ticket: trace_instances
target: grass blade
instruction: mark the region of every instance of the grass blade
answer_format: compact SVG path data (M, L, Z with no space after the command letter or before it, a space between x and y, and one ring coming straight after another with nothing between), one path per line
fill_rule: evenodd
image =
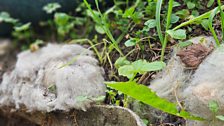
M104 16L100 11L98 3L98 0L95 0L96 5L99 13L100 13L100 17L95 14L90 5L87 1L88 0L83 0L86 6L93 16L94 20L95 18L96 24L97 22L104 31L112 43L112 45L110 49L109 48L110 53L114 48L119 52L122 57L123 55L123 54L118 45L111 32L106 24L102 24L107 22L106 21L106 20Z
M163 1L164 0L159 0L157 1L156 10L156 26L158 35L161 43L163 43L163 37L161 29L160 16L161 8Z
M166 30L166 31L169 30L170 25L171 21L171 18L173 6L173 0L169 0L169 4L167 17ZM163 42L162 45L161 60L162 62L164 59L165 49L167 45L168 37L168 35L165 31L165 37Z
M217 36L213 27L213 20L219 9L217 8L215 8L211 13L209 17L209 28L215 40L217 46L221 45L220 44L220 43Z
M219 0L217 1L220 13L221 17L221 21L222 35L222 40L224 40L224 13L221 8L221 1Z
M217 7L216 8L205 13L199 16L194 18L182 23L171 30L176 30L180 28L194 23L194 22L201 21L203 19L209 18L210 14L211 16L212 11L216 9ZM221 8L222 11L224 9L224 5L222 5Z

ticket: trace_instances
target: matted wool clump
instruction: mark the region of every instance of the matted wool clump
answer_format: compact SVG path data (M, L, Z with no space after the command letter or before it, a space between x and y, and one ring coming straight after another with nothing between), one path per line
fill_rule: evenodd
M13 71L5 73L3 77L3 80L0 86L0 106L10 105L14 105L18 110L21 106L25 106L28 110L33 111L37 110L40 111L67 110L72 108L85 110L93 101L93 98L96 98L100 96L105 95L105 86L103 83L103 70L98 66L98 62L92 55L91 51L80 46L75 44L67 45L48 44L47 46L41 49L34 52L29 51L25 51L19 54L17 62Z
M204 126L215 125L219 126L224 125L223 121L214 120L214 116L208 106L211 101L216 101L219 105L219 109L217 115L224 115L224 79L223 75L224 71L224 45L222 44L221 46L216 48L209 54L206 57L196 68L188 68L181 60L177 55L178 51L174 50L172 58L168 62L167 67L158 75L156 79L152 81L149 87L153 90L160 96L178 104L192 114L198 116L203 117L207 121L187 121L187 126ZM204 47L211 48L211 44L216 42L212 37L197 37L190 40L195 44L202 44ZM199 55L195 55L196 58Z

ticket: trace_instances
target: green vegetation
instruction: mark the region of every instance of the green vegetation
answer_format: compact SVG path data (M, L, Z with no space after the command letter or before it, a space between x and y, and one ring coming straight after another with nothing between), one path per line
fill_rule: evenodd
M213 119L208 121L211 121L211 124L213 124L218 120L216 119L223 121L224 121L224 116L223 115L219 115L217 114L219 110L219 106L218 102L214 101L210 101L208 105L209 109L213 114Z
M202 120L202 118L194 116L184 110L177 111L178 105L168 101L159 97L145 85L141 84L141 79L148 74L153 74L161 70L165 67L166 55L170 47L176 44L183 47L193 44L188 42L181 42L191 37L203 35L204 33L213 35L218 47L224 39L224 7L220 0L210 0L204 3L200 0L185 0L181 1L173 0L166 1L162 0L149 0L145 1L141 0L132 1L126 0L114 0L112 5L107 5L107 2L100 0L95 0L95 4L88 3L87 0L83 0L77 8L71 13L60 12L61 5L57 3L50 3L41 8L45 12L50 15L53 15L53 19L40 22L40 29L46 29L40 34L34 30L32 23L22 24L19 20L15 19L5 12L0 12L0 22L8 23L13 25L13 30L12 34L17 45L23 49L30 49L35 52L45 41L62 41L68 43L76 43L84 45L88 45L88 49L93 49L100 63L104 68L106 72L105 78L109 87L107 91L110 104L119 104L117 96L123 96L123 99L119 100L124 102L128 96L132 97L151 106L173 115L179 116L184 118L196 120ZM211 103L210 108L213 113L217 113L217 108L214 108L215 103ZM218 115L217 118L224 121L224 116ZM194 33L198 28L201 31L198 35ZM220 19L221 24L216 23ZM149 77L148 82L152 79Z
M202 118L193 116L188 113L187 112L183 110L179 111L177 109L177 104L173 103L171 103L168 101L159 97L155 94L156 93L152 91L147 87L143 85L139 84L138 84L132 81L130 83L130 81L128 82L114 82L107 83L107 85L124 93L136 99L154 107L168 113L178 116L183 117L187 119L198 120L203 120Z

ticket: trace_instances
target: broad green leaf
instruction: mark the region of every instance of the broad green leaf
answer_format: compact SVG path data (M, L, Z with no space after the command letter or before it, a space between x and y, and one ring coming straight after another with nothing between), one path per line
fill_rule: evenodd
M46 13L50 14L57 10L57 9L61 8L61 5L57 3L49 3L43 7L43 10L47 12Z
M224 116L223 115L219 115L217 116L216 117L216 118L222 121L224 121Z
M207 2L207 7L211 7L214 3L215 0L209 0L208 4Z
M101 34L105 34L105 32L103 28L99 25L96 24L95 26L95 30L99 33Z
M134 13L131 17L132 20L137 24L141 23L141 21L144 16L142 12L134 12Z
M188 9L192 9L195 8L196 4L195 6L195 3L189 1L188 3L187 1L187 5Z
M190 12L188 11L190 10L184 9L181 10L176 12L175 14L179 16L183 19L189 16Z
M191 41L187 41L185 42L180 42L179 41L178 46L182 48L185 47L186 47L193 44Z
M208 108L209 106L210 111L214 112L212 113L217 113L219 109L219 106L217 102L215 101L209 101Z
M171 23L173 24L178 22L179 20L179 16L178 16L174 14L172 14L171 17Z
M179 2L174 1L173 3L173 7L177 7L181 5Z
M156 20L154 19L150 19L143 24L145 25L144 28L143 27L142 32L147 32L152 28L156 27Z
M143 65L144 66L149 63L145 60L136 60L138 61L134 61L131 65L133 66L135 74L136 73L140 73L142 74L147 71L143 69Z
M209 30L209 20L207 19L203 19L205 20L202 20L201 24L202 26L205 30Z
M198 10L193 10L191 14L195 17L199 16L199 14Z
M118 69L119 76L120 75L125 76L130 79L133 78L134 78L135 74L136 74L135 71L134 67L131 65L125 65L121 67Z
M147 21L144 23L145 26L150 29L156 27L156 20L155 19L151 19Z
M146 126L150 125L149 124L149 120L145 119L142 119L142 120L145 125Z
M150 17L154 17L155 16L156 8L156 2L148 2L148 4L145 8L145 9L146 15L147 13Z
M136 72L141 73L153 71L155 71L163 69L166 65L164 62L158 61L152 62L150 63L145 60L138 60L132 63L132 64L135 69Z
M67 24L63 25L59 25L57 29L58 33L63 36L69 32L74 26L74 22L68 22Z
M175 31L174 30L170 30L166 31L172 38L177 39L186 39L186 30L180 29L179 29Z
M193 116L187 112L183 110L182 110L179 112L177 108L178 105L174 103L172 103L165 99L158 97L155 92L154 92L146 86L139 84L138 84L135 82L106 82L106 84L110 87L122 92L127 95L136 99L153 107L168 113L179 116L185 118L195 120L203 120L202 118Z
M70 18L70 16L65 13L55 13L54 18L55 23L58 25L62 26L67 24Z
M135 61L132 63L128 65L121 66L118 70L119 75L125 76L129 78L130 79L132 78L138 73L142 74L146 72L155 71L163 69L165 67L165 63L160 61L150 62L152 63L150 63L145 60L138 60L136 61Z
M11 17L10 17L9 13L5 12L0 12L0 22L13 23L13 24L17 22L18 22L18 20Z
M15 31L19 32L27 30L30 28L31 23L29 22L30 23L22 24L24 25L14 27Z
M117 69L122 66L130 64L130 61L127 60L126 57L120 57L116 60L115 64L114 64Z
M101 20L100 20L99 16L100 18L100 13L98 11L92 10L87 10L87 15L91 17L97 24L99 24L103 21Z
M130 39L125 42L125 46L127 47L134 46L136 45L138 40L140 39L137 38L132 38Z
M131 17L133 14L135 10L135 7L130 7L129 9L125 10L124 14L123 15L124 18L131 18Z
M160 61L156 61L154 62L143 64L143 65L141 69L143 72L143 70L148 72L152 71L156 71L161 70L164 68L165 68L166 64L164 62Z

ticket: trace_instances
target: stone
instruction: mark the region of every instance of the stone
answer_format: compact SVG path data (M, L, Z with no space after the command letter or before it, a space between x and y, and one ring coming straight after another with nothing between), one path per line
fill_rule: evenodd
M5 123L9 122L11 123L20 121L20 123L16 125L11 125L14 126L25 126L21 122L22 119L24 123L25 122L29 123L29 126L37 125L58 126L111 126L145 126L145 125L139 117L129 109L117 106L99 105L93 105L86 111L76 110L72 110L68 112L63 112L59 111L53 112L48 113L36 112L27 113L20 110L20 111L9 112L5 111L1 112L0 110L0 120L2 114L4 115L8 115L8 116L2 116L6 118L3 118ZM9 115L12 115L10 117L12 118L9 118ZM29 121L32 122L30 125Z

